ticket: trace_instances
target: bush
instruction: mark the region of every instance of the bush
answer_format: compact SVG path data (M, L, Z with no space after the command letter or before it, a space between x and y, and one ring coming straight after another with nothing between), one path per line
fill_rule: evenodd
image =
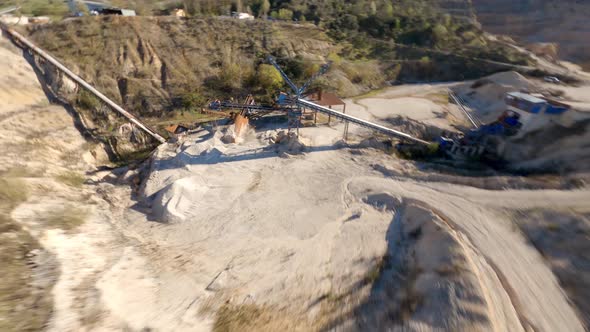
M293 11L292 11L288 9L279 9L278 13L276 16L277 19L287 21L292 21L293 19Z
M207 103L207 98L205 97L201 94L197 92L191 92L193 93L188 93L182 96L181 99L181 103L183 108L187 110L193 110L198 109L204 107Z
M85 222L88 212L85 210L76 207L70 204L67 204L62 209L51 211L47 216L46 221L49 227L56 227L65 230L71 230L81 225Z
M446 41L450 38L449 33L449 32L446 27L440 24L436 24L432 30L433 37L435 44L435 46L442 47L440 46L445 46Z
M82 175L78 174L79 173L68 171L70 172L66 172L59 174L56 178L57 180L69 186L75 187L76 188L80 188L83 186L85 179Z
M27 199L28 195L25 183L21 180L16 178L0 178L0 208L6 208L11 209Z
M274 93L275 92L282 87L283 83L282 77L278 71L271 65L265 64L261 64L258 69L257 76L257 80L260 87L268 94Z
M329 61L334 62L332 63L336 66L339 66L342 62L342 58L336 53L335 52L331 52L327 57Z
M68 12L68 7L64 1L56 0L31 0L27 1L24 1L21 6L21 13L26 14L30 14L34 16L48 16L61 17L65 16Z
M223 87L227 90L232 90L241 86L242 80L241 70L239 64L235 63L226 62L222 67L222 71L219 77L221 83Z
M100 103L100 102L96 97L86 90L81 89L78 95L76 102L78 106L84 109L91 110L93 110L99 107Z

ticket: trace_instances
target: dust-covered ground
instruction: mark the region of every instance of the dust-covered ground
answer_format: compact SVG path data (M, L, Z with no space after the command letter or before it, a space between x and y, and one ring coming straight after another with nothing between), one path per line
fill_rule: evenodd
M574 191L524 190L491 191L444 183L426 182L384 173L383 168L406 170L410 175L417 165L365 146L339 142L336 134L332 144L316 144L313 137L320 137L323 143L335 128L302 128L300 139L277 137L276 129L251 132L240 145L222 143L219 133L205 130L178 143L161 146L151 164L151 169L140 194L147 216L134 212L128 215L141 238L149 239L155 255L150 260L174 270L177 265L194 277L192 292L182 292L200 312L211 315L214 324L231 325L245 312L256 311L264 314L252 315L245 324L253 329L287 327L302 329L336 327L352 329L400 327L414 329L485 330L554 329L583 330L582 324L554 275L542 257L518 230L508 212L529 208L560 205L574 210L585 208L590 194L586 189ZM180 310L186 302L177 303Z
M350 141L342 142L343 123L301 129L299 137L287 134L281 123L264 121L246 132L239 143L223 144L224 127L205 127L184 138L160 146L146 164L136 169L98 170L95 150L77 131L71 116L63 107L48 104L33 72L16 49L3 43L0 71L12 74L0 82L2 100L16 101L1 109L2 181L27 190L0 191L1 197L19 198L3 208L2 231L3 239L18 239L21 249L11 252L10 278L3 278L0 302L2 330L44 329L58 331L99 330L165 331L250 330L413 330L584 331L589 315L586 297L575 295L586 286L572 277L571 269L583 270L590 190L582 184L570 187L554 179L516 177L509 174L440 173L434 165L399 159L364 130L351 126ZM458 109L446 101L446 89L455 85L398 87L368 98L349 101L349 113L421 133L428 128L452 131L467 125ZM571 232L578 245L563 246L560 241ZM537 227L538 219L553 226Z
M111 284L108 272L115 267L125 251L125 259L134 258L132 246L117 229L117 218L112 208L117 196L104 197L102 187L109 184L94 182L98 162L103 162L104 154L97 145L84 139L73 115L62 106L50 103L32 68L19 49L2 38L0 45L0 157L0 249L2 260L0 287L0 331L35 331L39 330L76 331L87 329L119 330L127 328L127 323L105 309L102 302L107 294L101 292L100 284ZM127 281L133 284L133 275L128 275ZM129 194L123 186L125 198Z

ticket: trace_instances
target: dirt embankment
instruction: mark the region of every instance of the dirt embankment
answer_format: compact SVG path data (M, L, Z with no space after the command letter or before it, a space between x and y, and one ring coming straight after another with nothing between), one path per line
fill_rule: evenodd
M557 44L557 54L562 59L579 64L586 70L590 70L590 46L587 41L590 37L590 30L584 22L590 13L590 6L586 1L564 0L549 0L517 1L502 0L493 2L485 1L471 1L478 20L482 25L484 29L494 33L511 36L525 44L539 42L549 42Z
M102 164L115 163L122 164L144 158L159 142L136 126L129 122L127 118L111 108L60 71L59 69L43 59L28 52L23 52L23 60L30 68L23 69L32 73L37 83L34 89L26 90L20 86L23 82L13 86L7 86L0 94L0 96L12 101L7 106L6 111L10 110L13 104L26 103L28 99L41 98L43 102L59 105L68 111L74 120L74 125L86 139L95 143L92 152L93 156ZM40 86L43 98L34 90ZM8 41L6 41L6 46L12 48ZM16 61L11 57L10 62Z
M40 78L21 51L3 38L0 43L0 125L0 251L3 264L0 282L0 331L44 330L70 331L94 327L97 321L106 318L97 284L99 279L108 285L110 280L100 275L120 258L120 235L114 229L110 202L117 202L116 193L104 199L103 194L112 184L93 182L101 177L96 167L109 160L100 145L86 140L78 129L76 113L59 104L51 104L52 94L39 83ZM110 321L109 328L122 330L125 325ZM131 180L132 172L126 175L126 180ZM130 252L127 257L136 257Z

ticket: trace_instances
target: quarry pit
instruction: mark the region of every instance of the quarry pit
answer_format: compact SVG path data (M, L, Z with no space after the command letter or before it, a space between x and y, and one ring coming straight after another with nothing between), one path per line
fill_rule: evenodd
M90 330L324 330L371 330L582 331L589 326L588 284L587 250L590 190L587 186L588 135L587 108L590 104L584 97L590 86L562 87L563 94L575 104L574 115L554 121L554 130L518 139L505 169L479 168L475 171L436 161L403 159L371 132L351 125L348 140L343 140L344 122L300 128L297 136L283 122L253 122L233 144L223 142L232 125L208 124L158 146L143 162L123 167L109 163L103 144L92 144L80 132L75 110L60 104L49 104L44 86L18 48L4 40L0 44L0 72L7 73L0 82L0 134L3 153L0 166L6 189L2 197L21 197L9 205L0 205L3 220L14 225L1 232L6 242L17 246L27 266L11 261L8 277L23 281L23 306L1 307L2 314L16 324L31 313L37 319L34 328L59 331ZM510 71L489 76L482 81L402 85L346 101L349 114L427 138L430 130L457 131L470 127L458 106L448 101L449 90L465 98L473 113L485 121L496 120L505 110L505 92L556 88ZM559 164L549 175L538 171ZM571 239L572 246L561 245Z

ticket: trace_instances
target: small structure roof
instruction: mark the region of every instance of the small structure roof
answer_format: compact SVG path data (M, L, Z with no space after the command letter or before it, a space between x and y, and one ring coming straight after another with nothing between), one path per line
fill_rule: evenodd
M526 93L518 92L509 92L508 95L515 98L528 101L529 102L535 104L547 103L548 102L544 99L539 98Z
M177 125L171 125L165 128L166 131L172 134L178 134L184 132L188 130L188 128L182 125L175 124Z

